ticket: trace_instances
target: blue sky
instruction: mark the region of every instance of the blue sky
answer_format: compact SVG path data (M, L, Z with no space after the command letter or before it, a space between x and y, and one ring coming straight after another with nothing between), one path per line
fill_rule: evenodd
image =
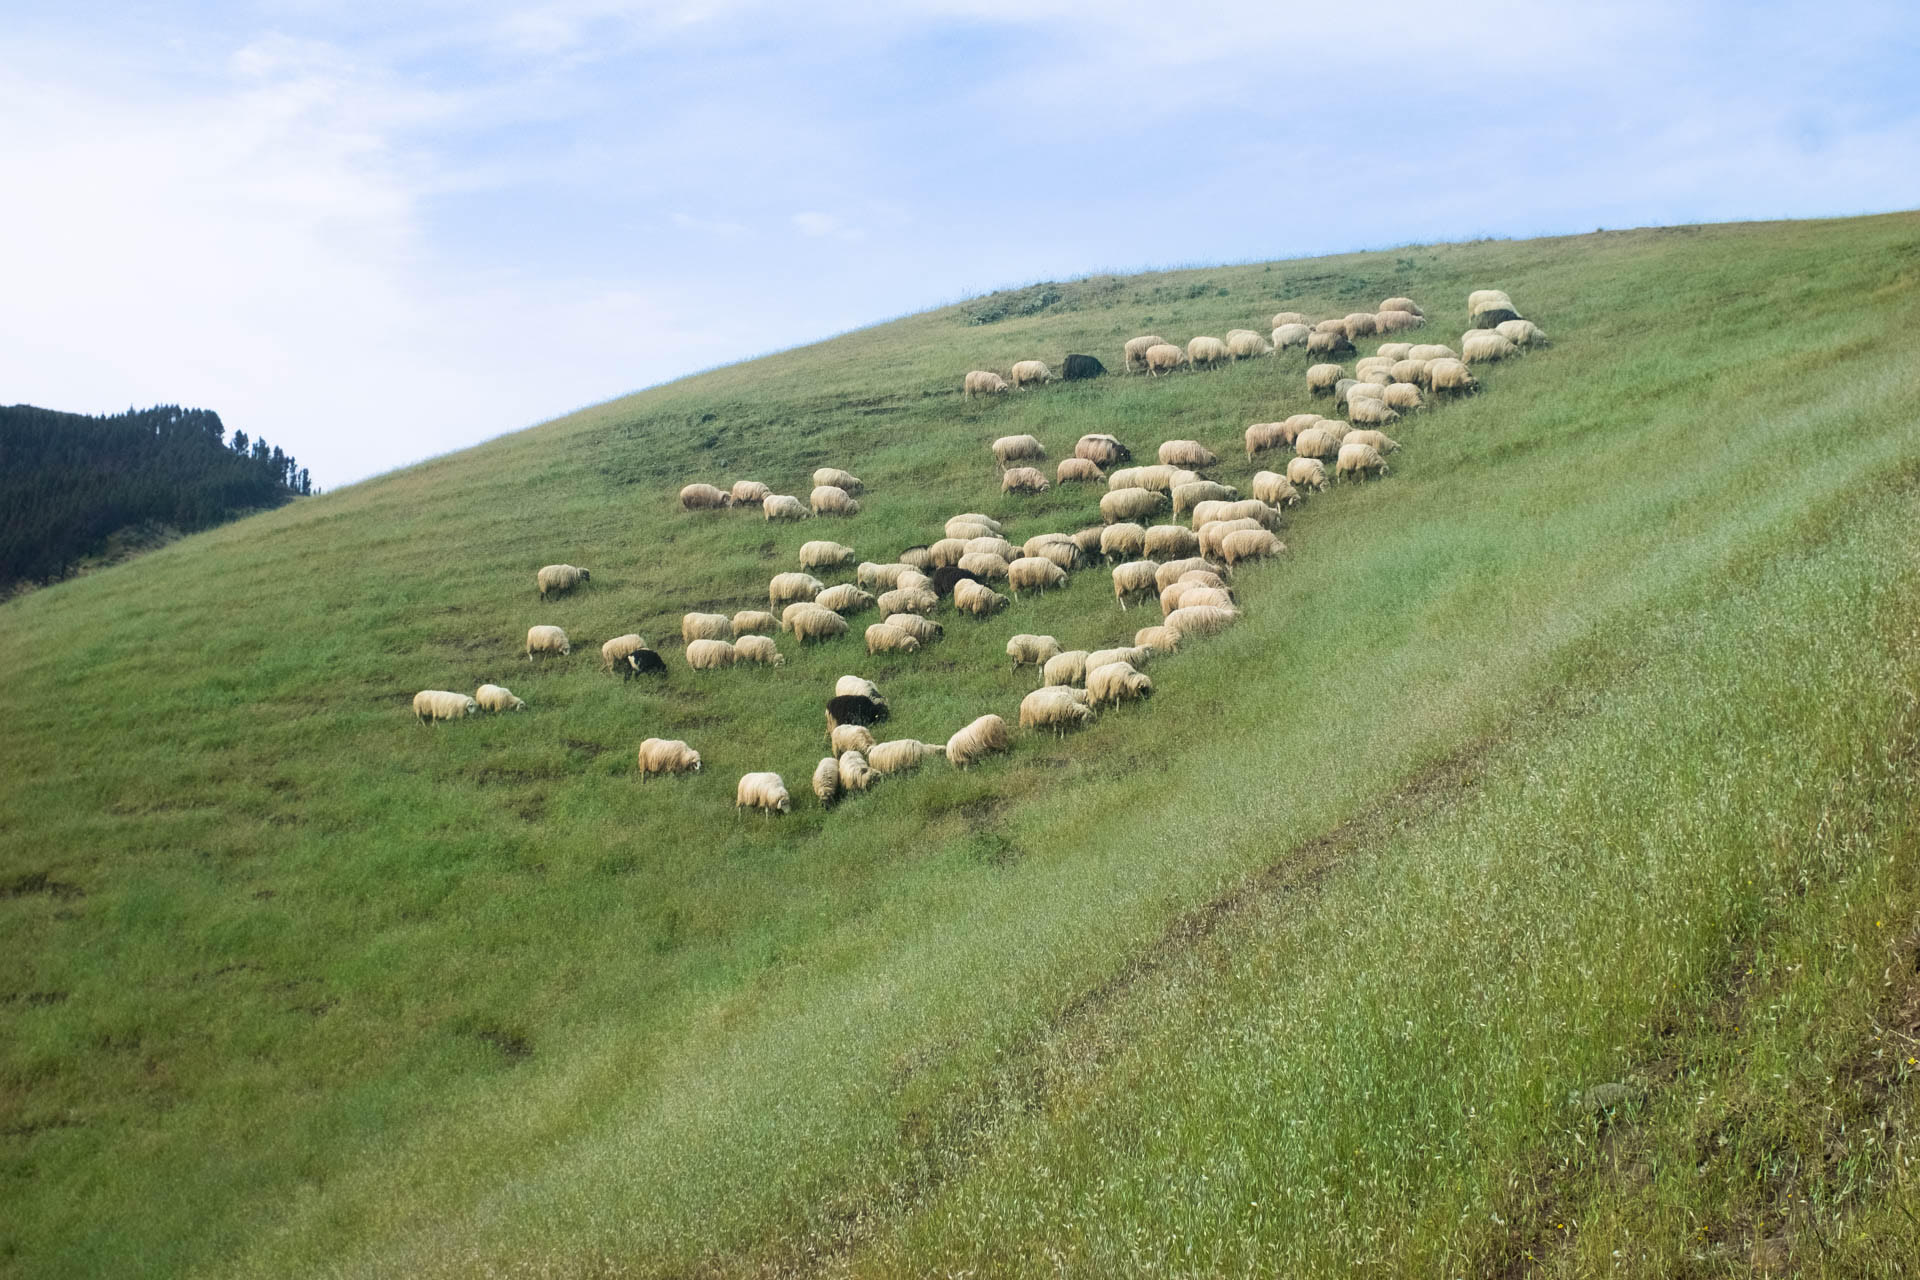
M96 413L164 401L204 406L292 451L331 487L679 375L1009 284L1115 269L1283 257L1436 240L1696 221L1850 214L1920 206L1920 41L1902 4L1407 4L1206 6L943 0L928 4L631 3L626 0L101 4L7 0L0 50L0 399Z

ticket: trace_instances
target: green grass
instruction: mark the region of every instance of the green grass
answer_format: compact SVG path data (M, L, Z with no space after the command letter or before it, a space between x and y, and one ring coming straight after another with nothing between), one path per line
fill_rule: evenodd
M0 922L10 959L0 998L0 1266L18 1275L748 1270L1399 1273L1719 1274L1751 1264L1863 1270L1920 1248L1906 1158L1916 1084L1886 1052L1904 987L1878 976L1920 930L1911 829L1919 367L1905 356L1920 313L1920 218L1900 216L1450 246L1074 283L1043 313L979 326L953 307L690 379L220 530L0 606L0 637L14 657L0 747ZM1469 288L1504 286L1557 345L1485 373L1486 394L1403 422L1391 477L1313 498L1295 515L1285 562L1242 572L1243 625L1152 668L1157 697L1066 740L1020 734L1012 755L962 775L937 765L825 813L799 793L824 746L820 708L838 673L870 674L894 704L888 735L940 740L983 710L1012 717L1033 676L1007 671L1006 635L1046 631L1079 648L1122 642L1151 617L1118 611L1101 572L910 655L867 661L856 640L787 652L785 668L691 675L677 659L681 611L749 607L807 538L831 537L883 560L968 508L1007 518L1012 538L1093 520L1097 491L1002 499L985 442L1029 430L1061 457L1083 431L1207 441L1243 485L1242 428L1307 407L1299 355L1203 375L1103 380L969 405L955 391L965 370L1089 350L1112 362L1133 332L1220 333L1287 307L1335 315L1396 292L1422 300L1445 342ZM803 496L815 465L846 465L870 486L859 518L792 525L673 508L680 483L751 476ZM530 712L420 729L413 691L508 683ZM661 641L675 670L664 692L600 675L598 641L632 629ZM650 735L687 738L706 758L699 777L642 785L632 753ZM786 776L797 811L775 822L733 813L734 779L760 767ZM1604 1126L1566 1097L1618 1078L1635 1085L1633 1114ZM590 588L541 606L531 573L555 559L592 567ZM528 624L565 625L573 658L530 670L517 651Z

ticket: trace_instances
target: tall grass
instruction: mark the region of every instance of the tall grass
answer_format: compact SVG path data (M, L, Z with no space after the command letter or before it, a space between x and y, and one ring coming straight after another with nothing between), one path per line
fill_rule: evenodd
M0 634L17 658L0 745L0 921L16 963L0 1007L7 1202L0 1256L17 1274L674 1270L815 1259L906 1270L965 1264L1101 1267L1422 1261L1488 1245L1447 1217L1532 1140L1555 1141L1560 1091L1603 1063L1646 991L1617 991L1603 1016L1564 1020L1558 1063L1504 1075L1539 1040L1542 1011L1606 981L1543 965L1549 955L1598 976L1620 946L1620 886L1580 898L1564 876L1518 874L1489 897L1485 869L1452 813L1409 817L1408 853L1331 858L1320 896L1287 900L1317 951L1246 933L1220 981L1093 1002L1181 918L1474 745L1511 740L1513 769L1572 769L1561 792L1516 790L1506 818L1552 829L1554 795L1625 772L1607 701L1715 688L1770 708L1781 668L1713 659L1750 597L1726 586L1782 573L1783 628L1860 625L1775 562L1815 538L1865 594L1892 590L1899 566L1858 553L1848 514L1914 463L1916 373L1889 345L1913 324L1920 225L1904 217L1463 246L1141 277L1068 295L1073 308L974 326L952 308L700 376L221 530L0 607ZM788 653L784 669L688 674L677 658L667 689L623 687L598 673L597 642L630 629L662 640L684 610L748 607L807 538L833 537L882 560L965 508L1007 517L1014 538L1092 520L1097 491L1001 498L985 442L1031 430L1059 457L1083 431L1111 430L1145 454L1162 438L1200 437L1244 485L1240 429L1306 407L1298 356L1169 380L1109 379L968 404L954 391L965 369L1250 324L1286 304L1329 315L1398 292L1426 301L1440 335L1468 288L1501 284L1558 339L1553 350L1486 372L1487 394L1406 423L1389 480L1311 499L1289 531L1287 561L1242 574L1243 626L1153 668L1157 697L1068 741L1023 736L1011 757L963 774L935 766L827 813L806 802L778 822L733 813L738 773L775 767L796 791L825 746L819 707L843 670L879 679L896 709L888 734L939 740L985 709L1011 716L1032 677L1007 670L1006 635L1046 631L1079 648L1121 642L1148 618L1116 609L1102 573L980 624L947 618L947 639L923 654L866 660L855 640ZM1207 1139L1313 1062L1323 1077L1300 1156L1249 1146L1249 1168L1297 1170L1362 1131L1396 1141L1432 1122L1429 1163L1346 1156L1330 1191L1392 1188L1415 1216L1247 1214L1211 1199ZM672 508L681 482L754 476L793 493L819 464L846 465L870 485L860 517L792 526ZM413 690L509 683L531 711L423 730L406 709ZM1255 1040L1198 1068L1185 1049L1221 1042L1219 1011L1322 1037L1281 1076ZM1488 929L1541 976L1484 1043L1443 1011L1503 1006ZM1886 709L1853 679L1806 701L1835 751ZM1690 903L1713 869L1677 874L1699 832L1654 827L1645 884ZM707 760L700 777L642 785L632 752L649 735L688 738ZM1743 712L1723 726L1735 764L1780 749L1768 719ZM588 589L541 606L531 573L554 559L592 567ZM574 657L531 668L518 654L528 624L567 626ZM1331 1251L1316 1231L1378 1229L1411 1232L1397 1254ZM1707 973L1709 930L1656 938L1679 978ZM1427 949L1382 973L1344 929ZM1689 761L1705 739L1659 722L1641 734ZM1101 1145L1131 1106L1143 1131L1125 1160ZM1449 1119L1438 1098L1478 1087L1476 1115ZM1099 1183L1176 1171L1163 1195ZM1685 788L1644 796L1645 813L1684 809ZM1087 1064L1065 1095L1052 1085L1057 1058ZM1698 635L1683 621L1703 609L1729 619ZM1755 763L1729 797L1776 776ZM1212 1250L1186 1265L1168 1239Z

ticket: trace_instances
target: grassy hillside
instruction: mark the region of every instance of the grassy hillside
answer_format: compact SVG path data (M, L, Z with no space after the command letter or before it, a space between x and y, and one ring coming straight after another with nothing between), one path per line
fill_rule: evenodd
M1471 244L1073 283L1040 312L980 325L981 305L936 311L679 382L200 536L0 607L6 652L0 803L0 1266L12 1274L1008 1272L1720 1274L1754 1266L1893 1273L1920 1249L1910 1171L1920 1015L1913 750L1920 679L1920 409L1920 216ZM1557 345L1485 372L1486 394L1403 422L1391 477L1312 498L1294 515L1285 560L1241 573L1242 626L1151 667L1157 696L1068 739L1019 734L1012 754L964 774L937 764L825 812L800 793L824 746L820 707L843 671L879 680L895 709L886 735L940 740L985 710L1012 718L1034 675L1007 670L1006 636L1045 631L1078 648L1125 642L1149 617L1116 609L1103 571L982 623L946 616L946 641L918 655L867 660L857 638L804 650L783 636L784 668L691 674L679 659L678 615L753 606L806 539L829 536L883 561L964 509L1000 516L1014 539L1095 520L1096 488L1004 499L985 442L1031 431L1059 458L1084 431L1210 443L1227 483L1246 484L1241 430L1309 407L1299 354L1209 374L1100 380L968 404L956 392L965 370L1089 350L1110 362L1133 333L1218 334L1288 308L1337 315L1403 292L1427 306L1432 340L1455 341L1469 288L1503 286ZM680 483L753 477L802 496L814 466L847 466L870 487L858 518L787 525L675 508ZM414 690L509 683L531 711L422 729L407 708ZM669 651L664 690L601 675L598 642L633 629ZM686 737L706 758L699 777L641 784L633 752L645 736ZM750 769L780 770L797 805L778 821L734 814L733 781ZM553 560L591 567L589 588L541 605L532 571ZM529 669L519 646L533 622L565 626L573 657ZM1617 1081L1626 1101L1597 1110L1588 1091Z

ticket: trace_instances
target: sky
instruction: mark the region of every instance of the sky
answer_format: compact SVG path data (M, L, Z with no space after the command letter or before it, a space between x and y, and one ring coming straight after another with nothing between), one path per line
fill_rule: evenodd
M328 489L675 377L1003 287L1098 272L1301 256L1436 241L1707 221L1843 215L1920 207L1920 31L1905 3L1603 3L1090 5L1031 0L776 4L729 0L202 0L0 0L0 400L96 414L167 402L205 408L296 455Z

